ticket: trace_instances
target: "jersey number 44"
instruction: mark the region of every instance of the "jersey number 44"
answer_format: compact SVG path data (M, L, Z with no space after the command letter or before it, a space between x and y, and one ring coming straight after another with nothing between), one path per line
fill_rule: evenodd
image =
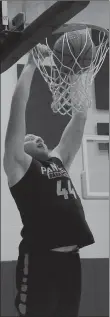
M57 182L57 196L63 196L65 200L66 199L69 199L69 195L73 195L76 200L77 198L77 197L73 187L72 188L71 183L69 179L67 183L67 188L63 188L62 185L62 181L60 180L58 181Z

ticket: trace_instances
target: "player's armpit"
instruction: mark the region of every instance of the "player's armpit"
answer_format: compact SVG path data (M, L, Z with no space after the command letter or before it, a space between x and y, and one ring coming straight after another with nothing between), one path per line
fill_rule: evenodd
M16 183L20 181L27 171L32 161L32 157L25 153L21 161L17 160L15 157L11 156L4 155L4 159L3 163L4 165L4 169L8 179L8 183L10 187L15 185Z

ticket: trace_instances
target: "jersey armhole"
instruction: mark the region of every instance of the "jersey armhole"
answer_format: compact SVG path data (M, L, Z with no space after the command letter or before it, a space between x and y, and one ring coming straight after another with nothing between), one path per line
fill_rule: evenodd
M53 158L58 158L61 162L63 165L63 160L62 160L60 155L55 151L53 149L51 156Z

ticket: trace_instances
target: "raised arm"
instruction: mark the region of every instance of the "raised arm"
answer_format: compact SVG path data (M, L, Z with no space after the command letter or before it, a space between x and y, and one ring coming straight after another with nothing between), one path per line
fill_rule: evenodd
M25 131L25 111L29 96L31 84L33 76L36 66L30 54L29 57L28 62L24 68L24 69L17 84L15 91L12 98L10 114L7 130L6 134L5 143L4 164L4 168L6 173L8 177L8 179L11 179L13 174L14 174L18 171L18 167L23 165L24 159L25 161L24 145Z
M31 84L34 73L36 66L36 64L33 57L33 53L31 51L29 55L28 61L21 75L16 87L14 94L12 98L11 108L9 121L6 136L5 143L4 166L5 171L8 177L8 181L10 185L11 186L12 186L21 179L29 167L30 164L32 160L32 157L26 153L25 153L24 149L25 129L25 113L28 100L30 92ZM46 46L39 43L37 46L37 49L40 50L43 59L48 56L50 54L47 47ZM34 53L35 58L37 61L37 54Z
M58 153L58 154L61 158L65 167L68 170L70 168L71 164L73 161L75 156L79 149L81 145L85 125L87 117L87 113L86 111L77 113L79 112L74 113L73 111L73 115L72 117L65 129L58 145L54 150L54 151Z

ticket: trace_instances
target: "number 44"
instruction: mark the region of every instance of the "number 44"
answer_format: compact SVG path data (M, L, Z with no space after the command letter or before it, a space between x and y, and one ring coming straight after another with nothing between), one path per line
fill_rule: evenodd
M76 200L76 197L77 199L76 194L74 190L71 186L71 183L69 179L68 182L68 191L66 188L62 188L62 184L60 179L58 182L57 180L57 195L60 196L64 196L64 199L68 199L69 198L69 194L73 194Z

